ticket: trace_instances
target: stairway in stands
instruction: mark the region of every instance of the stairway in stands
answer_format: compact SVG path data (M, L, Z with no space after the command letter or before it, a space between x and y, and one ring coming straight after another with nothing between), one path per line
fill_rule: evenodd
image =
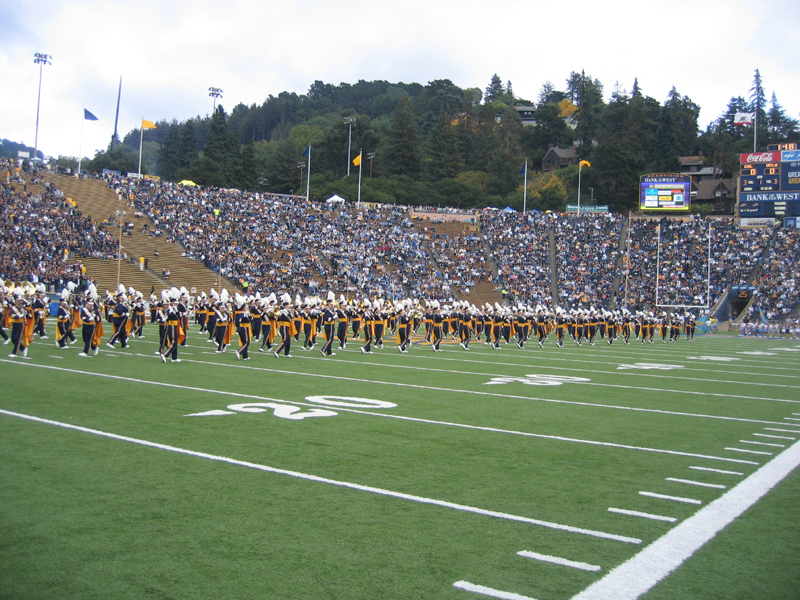
M85 265L88 277L94 278L101 295L106 289L115 290L118 281L127 287L132 287L148 296L152 286L158 293L165 288L185 286L188 290L195 286L198 292L218 289L221 285L231 291L241 289L225 278L220 281L218 275L197 261L181 256L185 249L180 244L166 243L165 238L156 238L140 232L145 223L155 227L147 216L139 217L134 216L135 209L109 189L104 181L89 179L79 180L69 176L49 174L44 178L64 192L65 196L74 200L84 216L89 216L99 224L119 211L124 211L127 216L116 219L118 223L124 221L134 223L133 235L122 236L123 259L119 261L84 258L78 259ZM148 270L140 270L138 259L143 256L148 259ZM120 237L120 227L111 227L109 231L118 241ZM171 277L167 280L160 276L164 269L169 269ZM153 253L157 247L159 256Z

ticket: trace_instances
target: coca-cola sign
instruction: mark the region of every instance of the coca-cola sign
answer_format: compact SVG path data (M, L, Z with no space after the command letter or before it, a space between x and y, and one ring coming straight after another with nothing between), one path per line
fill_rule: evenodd
M777 162L781 161L781 152L753 152L755 153L740 154L740 164L756 164Z

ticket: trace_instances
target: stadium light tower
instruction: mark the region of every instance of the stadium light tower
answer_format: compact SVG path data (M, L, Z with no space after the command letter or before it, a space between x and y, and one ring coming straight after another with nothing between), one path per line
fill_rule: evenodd
M34 159L38 158L38 131L39 121L40 99L41 93L42 69L45 64L49 65L51 64L52 56L42 53L35 53L34 63L39 65L40 69L39 78L39 82L37 100L36 125L35 132Z
M347 124L349 129L348 136L348 146L347 169L347 175L350 176L350 167L351 159L350 161L351 151L351 141L352 125L356 123L356 117L352 116L346 116L343 121L346 126Z
M209 96L213 98L213 113L216 109L216 98L222 98L223 90L219 88L213 87L209 87Z

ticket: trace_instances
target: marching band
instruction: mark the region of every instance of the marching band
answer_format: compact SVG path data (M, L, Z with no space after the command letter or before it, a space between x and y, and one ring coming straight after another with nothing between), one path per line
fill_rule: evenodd
M373 349L383 349L387 337L395 337L397 351L408 354L415 333L423 337L417 346L440 352L443 340L456 341L463 350L470 351L470 344L481 342L497 350L504 344L514 344L522 350L532 337L541 349L552 336L557 347L563 348L566 341L594 346L597 341L630 343L632 339L645 343L680 341L681 335L692 342L697 327L696 316L688 312L678 313L579 308L567 310L560 307L488 304L480 306L457 300L444 305L437 300L387 300L380 298L355 298L348 300L329 291L325 297L291 298L290 294L263 296L211 291L192 298L185 287L163 290L160 300L152 293L148 304L141 292L120 285L115 296L108 291L102 300L93 284L81 295L71 282L63 290L56 312L56 348L65 349L77 341L73 332L80 327L84 345L81 357L97 356L103 333L104 320L113 327L106 346L128 348L131 339L144 338L145 313L150 312L150 322L159 325L159 349L155 352L163 362L179 363L178 348L185 345L191 318L220 354L225 353L234 338L239 342L234 354L237 360L250 360L250 347L254 341L259 352L271 351L275 357L290 357L293 338L301 351L312 351L323 340L319 351L323 357L335 356L334 347L346 349L348 341L358 340L362 354L373 354ZM13 344L10 357L25 356L36 333L44 340L48 305L44 288L25 284L3 290L0 332L5 344Z

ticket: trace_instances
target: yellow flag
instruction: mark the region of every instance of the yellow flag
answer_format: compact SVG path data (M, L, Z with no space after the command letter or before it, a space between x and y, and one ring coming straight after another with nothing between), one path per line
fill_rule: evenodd
M585 160L581 160L579 164L579 169L585 166L587 167L591 167L591 166L590 162Z
M156 125L152 122L148 120L144 119L142 119L142 129L156 129Z
M354 166L360 166L362 154L360 152L359 154L352 162Z

